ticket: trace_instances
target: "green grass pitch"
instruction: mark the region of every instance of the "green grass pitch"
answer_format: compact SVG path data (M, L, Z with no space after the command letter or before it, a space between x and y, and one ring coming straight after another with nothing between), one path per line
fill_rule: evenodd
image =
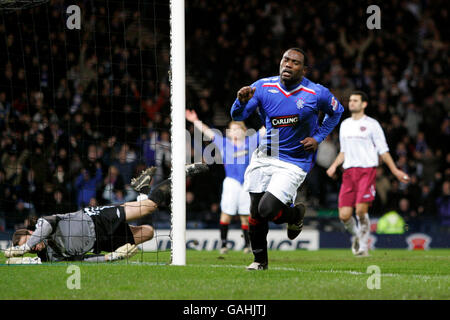
M161 263L169 261L170 252L152 253L141 253L126 261L104 264L74 263L80 267L80 289L67 289L67 281L71 274L67 272L69 262L37 265L4 265L6 258L0 253L0 299L93 299L106 300L110 299L197 300L247 300L358 299L450 299L450 250L436 249L425 251L387 250L378 249L371 252L371 257L355 258L349 249L322 249L318 251L269 251L269 271L246 271L245 266L252 262L252 255L232 251L221 259L217 251L201 251L187 250L187 266L172 266ZM372 265L378 266L381 272L380 289L368 289L367 282L371 274L367 273L367 268Z

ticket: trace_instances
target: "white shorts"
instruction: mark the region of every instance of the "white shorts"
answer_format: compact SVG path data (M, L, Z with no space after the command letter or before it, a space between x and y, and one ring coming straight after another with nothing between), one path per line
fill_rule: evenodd
M221 208L222 212L232 216L237 214L242 215L249 215L250 211L250 197L248 192L246 192L240 182L232 178L226 177L223 182L223 188L221 200Z
M269 192L285 204L291 203L295 203L295 199L297 195L297 190L305 180L307 173L298 166L276 158L268 156L256 149L253 154L249 165L246 170L245 174L244 189L249 192L256 193Z

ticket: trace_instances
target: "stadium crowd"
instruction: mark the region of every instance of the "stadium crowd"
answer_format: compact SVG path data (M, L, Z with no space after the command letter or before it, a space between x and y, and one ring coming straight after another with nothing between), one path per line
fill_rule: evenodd
M0 229L10 230L24 224L28 227L38 216L73 211L82 206L110 204L134 199L136 195L129 185L130 179L147 166L156 165L158 169L157 180L170 175L169 26L168 6L150 2L144 7L128 4L125 11L122 1L99 1L81 4L84 24L80 31L64 29L63 1L53 0L48 4L23 13L0 16L0 219ZM448 58L449 30L445 26L449 14L444 1L378 1L382 14L381 30L368 30L366 8L356 1L319 1L298 3L294 1L221 1L212 6L205 0L186 1L186 59L188 76L187 107L195 109L200 119L211 127L222 129L229 118L229 110L239 88L263 77L277 74L278 59L286 48L296 46L306 50L311 66L307 78L327 86L346 107L350 91L357 89L367 92L371 100L366 114L379 120L385 132L392 155L398 166L412 177L408 185L399 184L381 165L377 172L377 198L371 210L371 217L378 217L394 209L407 221L411 231L442 230L450 232L450 107ZM222 165L214 165L209 174L187 180L188 227L217 227L220 214L220 189L224 174ZM338 135L336 131L319 146L316 165L308 177L303 194L310 209L337 208L338 181L328 178L325 172L339 151ZM247 121L248 127L258 129L260 121L256 116ZM159 214L155 220L168 221L168 214ZM188 123L191 134L195 129Z

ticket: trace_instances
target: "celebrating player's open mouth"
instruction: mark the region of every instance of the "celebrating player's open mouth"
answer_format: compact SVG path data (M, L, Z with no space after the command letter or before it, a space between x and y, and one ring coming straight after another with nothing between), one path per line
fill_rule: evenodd
M285 78L291 78L292 76L292 71L287 70L283 70L282 72L282 76Z

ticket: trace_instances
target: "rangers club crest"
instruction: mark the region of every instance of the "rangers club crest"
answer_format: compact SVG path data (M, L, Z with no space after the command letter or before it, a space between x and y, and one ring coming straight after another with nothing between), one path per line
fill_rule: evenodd
M296 103L298 109L302 109L304 107L304 103L303 99L299 98Z
M366 129L366 127L362 126L361 125L360 129L363 133Z
M411 250L427 250L429 249L429 245L431 242L431 237L425 234L421 233L414 233L407 237L406 240L408 244L408 249Z

